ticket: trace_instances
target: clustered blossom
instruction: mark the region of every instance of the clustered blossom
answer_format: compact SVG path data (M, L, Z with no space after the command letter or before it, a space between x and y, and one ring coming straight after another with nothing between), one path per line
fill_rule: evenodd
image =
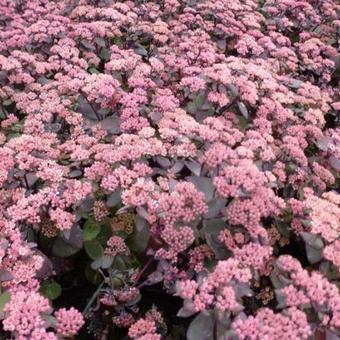
M263 246L254 243L250 243L238 249L233 250L234 256L239 262L248 267L263 271L271 257L273 249L269 246Z
M332 263L339 268L340 264L339 232L340 220L340 196L334 191L324 192L321 197L316 196L312 191L306 189L304 193L305 198L303 207L306 213L304 214L300 212L300 219L305 217L307 214L308 227L304 227L305 230L312 235L321 236L324 244L323 253L324 258Z
M278 338L287 339L308 339L312 332L307 320L306 314L293 307L288 309L286 315L282 314L275 314L271 309L265 308L259 311L255 317L251 316L244 320L240 319L233 323L233 328L240 339L280 339Z
M314 234L320 234L326 241L330 242L334 241L339 237L340 219L340 199L339 195L335 192L326 192L320 197L315 196L312 192L306 190L305 193L306 197L305 204L306 209L310 210L309 214L311 221L311 226L310 231Z
M151 309L145 314L145 319L148 320L156 322L156 324L166 329L166 325L164 319L162 315L157 309L154 305L153 305Z
M229 166L225 167L220 171L219 176L214 177L214 184L220 196L225 197L247 197L257 190L256 189L266 185L268 181L264 173L259 170L254 163L245 161L241 162L236 166Z
M143 319L139 319L139 320L135 322L132 326L130 326L128 334L130 338L137 340L148 340L146 339L155 340L160 340L161 336L156 332L156 325L155 321Z
M129 250L124 241L121 237L117 236L113 236L107 241L107 245L105 250L105 254L114 257L120 254L128 254L129 252Z
M114 292L114 294L118 301L123 302L127 302L134 299L139 294L139 290L136 288L130 288L126 290L121 290Z
M189 226L184 226L177 230L173 227L167 225L161 232L161 236L165 243L169 249L167 250L163 248L157 251L156 256L167 259L171 259L175 260L177 254L182 252L188 248L192 244L194 240L194 235L192 230Z
M190 183L180 182L175 186L174 191L169 194L163 194L159 199L159 209L163 215L164 223L168 224L172 224L177 221L189 222L194 220L196 216L207 212L207 208L204 199L204 194L200 192L195 188L194 184Z
M129 313L124 312L119 315L112 318L112 321L116 326L121 328L130 327L135 321L134 317Z
M171 333L175 327L166 327L160 313L155 308L141 316L143 287L157 283L170 296L177 293L184 301L180 314L211 318L221 336L237 336L241 339L305 339L325 330L340 334L340 294L338 288L340 261L340 196L338 192L340 164L339 92L339 3L334 0L224 0L186 1L30 0L0 0L0 290L9 300L0 312L4 337L23 339L55 339L59 337L75 337L85 321L75 307L53 311L53 302L44 297L46 286L52 279L63 283L68 271L75 273L73 289L101 283L98 299L81 296L93 304L87 308L87 329L94 329L93 336L110 338L112 328L119 327L132 339L151 340L179 336ZM268 305L256 298L262 291L277 295Z
M207 244L203 244L205 245L198 246L193 249L189 251L190 259L190 261L189 266L197 272L203 271L205 267L204 266L204 261L207 259L212 259L214 256L214 254Z
M29 338L36 339L58 339L52 332L45 333L45 322L43 316L45 314L49 314L51 307L48 300L40 295L36 292L29 292L22 290L23 291L18 291L12 294L10 303L5 304L4 312L6 316L3 322L4 330L9 331L15 334L16 338L22 340Z
M219 261L214 271L201 281L201 285L192 280L180 281L177 287L178 294L184 299L188 300L192 300L192 307L195 312L211 308L211 306L215 306L218 310L225 311L238 311L241 306L237 299L241 297L236 295L236 285L248 283L251 278L251 271L247 268L242 268L241 264L237 260L231 259L224 261Z
M302 303L307 300L311 303L313 308L317 311L324 311L319 316L323 325L327 325L331 328L337 329L340 324L340 316L339 293L338 287L334 284L330 282L318 272L314 272L310 274L302 268L300 263L295 259L288 255L284 255L279 257L277 264L279 270L288 273L292 281L292 290L288 288L282 290L282 294L286 294L292 292L292 295L287 300L286 304L289 305L290 300L296 305L298 301Z
M81 313L77 310L72 307L68 310L64 308L62 308L55 312L57 332L62 335L67 337L68 336L72 336L76 334L77 334L78 330L83 326L84 322L84 320Z
M94 217L97 222L101 222L105 217L109 215L109 212L104 202L100 201L96 201L93 206L93 211Z

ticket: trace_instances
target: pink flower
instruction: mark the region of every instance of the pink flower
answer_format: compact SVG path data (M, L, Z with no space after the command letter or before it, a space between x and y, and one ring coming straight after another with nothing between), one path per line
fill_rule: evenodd
M160 249L156 252L156 256L162 258L171 259L175 259L178 253L182 252L188 248L192 244L194 240L194 235L192 229L189 227L185 226L178 228L178 231L175 227L169 226L165 226L161 233L161 236L170 249L166 250L164 248Z
M57 332L64 336L71 336L75 335L84 324L84 320L82 315L79 311L72 307L68 310L64 308L62 308L55 312Z
M194 184L187 182L181 182L176 185L173 192L169 194L164 194L160 197L159 204L159 209L163 216L162 217L167 224L171 224L177 220L181 220L185 222L189 222L195 219L196 216L207 212L207 207L205 201L204 194L200 192L195 188Z
M267 308L261 309L255 317L251 316L244 320L239 319L233 323L233 327L240 339L246 339L250 338L254 339L261 338L276 339L281 338L286 339L290 338L303 339L307 339L312 333L305 314L297 309L293 307L287 310L287 315L283 314L276 314L271 310Z
M182 281L178 282L178 292L180 296L184 299L192 299L196 293L196 288L197 290L198 285L195 281L191 280L185 280L187 281Z
M159 340L160 336L156 334L156 325L154 321L147 320L143 319L140 319L136 322L131 326L130 326L128 334L130 338L138 340L145 339Z
M24 337L29 338L32 334L37 333L37 329L42 330L45 326L45 322L42 315L50 311L51 307L47 299L35 292L19 291L12 293L10 303L7 303L4 308L5 318L3 322L4 331L9 331L16 335L19 339Z
M121 237L117 236L112 236L107 242L107 246L105 250L105 254L108 255L115 257L116 256L120 254L129 254L129 250L126 245L124 241Z

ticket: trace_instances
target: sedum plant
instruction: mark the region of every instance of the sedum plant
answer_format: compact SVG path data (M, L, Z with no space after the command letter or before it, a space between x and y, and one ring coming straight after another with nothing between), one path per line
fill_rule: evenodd
M340 198L339 194L340 140L339 58L340 6L336 0L168 0L155 1L71 0L0 0L0 337L5 339L120 339L153 340L167 339L216 340L335 339L340 333Z

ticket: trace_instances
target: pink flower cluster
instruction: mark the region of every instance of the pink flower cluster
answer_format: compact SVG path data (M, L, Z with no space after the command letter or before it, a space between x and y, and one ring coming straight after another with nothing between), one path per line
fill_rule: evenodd
M159 197L159 208L162 219L166 225L171 225L179 221L183 221L184 223L192 221L199 215L203 214L208 211L205 203L204 194L195 188L194 184L186 182L179 182L175 187L173 191L169 194L165 193Z
M160 340L161 336L156 332L156 326L155 321L152 321L144 319L140 319L136 322L131 326L130 326L128 334L131 339L138 340Z
M68 336L72 336L76 334L77 334L78 330L84 325L84 321L83 317L79 311L72 307L68 310L64 308L62 308L55 312L57 332L63 336L67 337Z
M49 314L51 310L51 307L47 299L41 296L36 292L23 291L18 291L12 294L11 299L11 303L5 305L4 311L6 316L3 322L3 326L6 331L10 331L15 335L17 339L23 340L28 338L37 339L58 339L50 332L45 332L45 322L43 316L45 314Z
M324 276L317 272L309 274L308 271L303 269L298 261L290 256L286 255L278 257L278 264L279 270L286 272L291 279L291 283L285 283L286 287L281 290L283 294L288 295L286 300L285 305L290 306L294 306L298 305L302 310L304 308L306 301L310 303L312 307L316 312L321 312L318 315L322 324L336 330L340 327L340 300L338 287L334 284L329 282Z
M191 300L191 307L195 312L205 310L214 307L221 311L231 311L235 312L240 311L241 305L239 300L241 296L237 296L235 291L238 284L242 284L249 283L252 274L248 268L242 268L242 265L237 260L231 259L224 261L219 261L214 271L204 278L200 284L193 280L179 281L177 287L178 294L185 300Z
M233 327L239 338L243 340L248 339L279 339L277 338L286 339L307 339L311 336L312 332L307 320L306 314L293 307L292 307L287 310L286 314L275 314L271 309L265 308L259 311L255 317L251 316L243 320L241 319L237 320L233 323Z
M185 251L194 241L194 234L191 228L187 226L184 226L177 230L173 227L169 226L165 226L161 233L161 237L164 241L168 248L167 250L163 248L159 249L156 253L157 257L168 259L175 260L178 253Z
M221 0L187 1L30 0L0 1L0 298L9 300L0 310L3 333L0 337L24 339L55 339L59 337L75 337L85 321L76 308L88 300L86 327L93 336L114 338L116 327L133 339L148 340L179 337L174 327L166 327L163 320L173 320L154 311L141 315L146 300L140 297L150 284L169 296L176 294L184 299L181 317L197 314L188 329L189 338L201 317L224 337L237 336L241 339L306 339L313 336L314 329L331 331L340 335L340 295L338 290L340 259L340 196L338 192L340 166L339 91L339 3L335 0ZM70 289L88 292L100 284L93 297L81 296L81 301L69 309L62 307L53 313L53 298L61 291L60 305L64 300L64 275L73 279Z
M129 250L124 241L121 237L117 236L113 236L107 241L107 245L105 250L105 254L114 257L120 254L128 254L129 252Z

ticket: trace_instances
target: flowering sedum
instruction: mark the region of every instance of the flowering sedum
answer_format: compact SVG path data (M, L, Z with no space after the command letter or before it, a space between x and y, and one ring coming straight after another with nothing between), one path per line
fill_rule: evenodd
M336 0L173 0L148 1L81 0L0 0L0 339L64 339L88 337L95 339L128 338L138 340L183 339L195 340L212 339L303 339L340 336L340 198L339 191L340 145L339 55L340 5Z

